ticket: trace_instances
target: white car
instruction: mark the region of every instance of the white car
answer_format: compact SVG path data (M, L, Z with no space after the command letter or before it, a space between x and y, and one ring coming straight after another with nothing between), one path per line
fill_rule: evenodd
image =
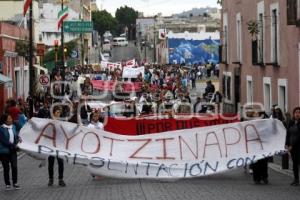
M128 46L129 43L128 42L126 38L122 37L116 37L118 38L114 38L113 41L113 46L120 47Z

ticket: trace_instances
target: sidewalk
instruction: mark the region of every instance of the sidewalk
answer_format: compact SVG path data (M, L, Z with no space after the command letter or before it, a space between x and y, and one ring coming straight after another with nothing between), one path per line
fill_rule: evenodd
M293 174L292 167L292 163L293 165L291 158L289 161L289 169L285 170L286 169L282 169L281 156L274 156L274 161L273 163L269 163L269 168L277 172L285 175L290 177L294 177Z

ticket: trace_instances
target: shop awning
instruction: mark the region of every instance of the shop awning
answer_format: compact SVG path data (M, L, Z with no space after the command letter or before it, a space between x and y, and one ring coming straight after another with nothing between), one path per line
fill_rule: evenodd
M0 74L0 85L4 84L6 87L12 87L13 86L13 82L12 79L2 74Z

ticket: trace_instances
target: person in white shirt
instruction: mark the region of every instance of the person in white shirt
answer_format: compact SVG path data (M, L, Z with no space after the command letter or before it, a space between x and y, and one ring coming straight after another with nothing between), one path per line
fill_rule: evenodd
M95 112L92 113L91 117L91 121L89 125L87 127L92 129L96 129L103 130L104 128L103 123L102 123L98 120L100 120L100 113L95 111Z

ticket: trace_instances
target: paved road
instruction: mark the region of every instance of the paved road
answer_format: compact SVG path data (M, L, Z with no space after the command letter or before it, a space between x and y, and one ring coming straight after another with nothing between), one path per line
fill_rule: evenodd
M291 177L269 170L270 174L270 185L254 185L250 175L243 172L243 170L239 170L208 177L185 180L178 180L173 182L169 182L152 180L127 180L104 178L94 181L84 167L66 165L65 170L65 180L67 184L67 188L61 188L57 186L50 188L47 187L47 168L38 168L39 162L25 155L19 162L20 182L22 189L19 191L4 191L4 187L0 187L0 200L84 200L141 200L204 200L208 199L221 200L254 200L283 200L288 198L290 200L299 200L300 192L300 187L292 187L288 185L292 181ZM0 186L4 185L2 176L0 179Z
M111 61L114 62L121 62L123 60L128 60L135 59L139 61L141 59L140 54L138 50L134 45L130 43L128 47L114 47L112 50L112 56Z

